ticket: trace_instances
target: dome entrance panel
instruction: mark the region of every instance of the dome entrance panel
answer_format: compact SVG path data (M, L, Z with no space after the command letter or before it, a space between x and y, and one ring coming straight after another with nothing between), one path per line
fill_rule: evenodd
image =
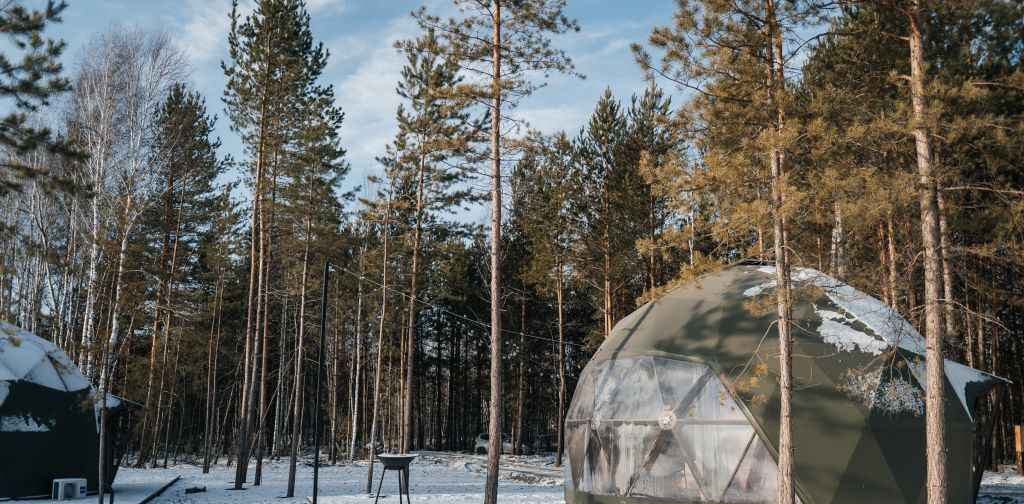
M570 467L566 474L574 490L599 495L679 499L690 501L729 501L725 495L736 495L736 502L757 502L761 495L774 495L777 468L730 392L707 366L693 362L648 356L633 356L592 362L583 373L570 408L566 429ZM742 473L742 481L733 488L733 481Z

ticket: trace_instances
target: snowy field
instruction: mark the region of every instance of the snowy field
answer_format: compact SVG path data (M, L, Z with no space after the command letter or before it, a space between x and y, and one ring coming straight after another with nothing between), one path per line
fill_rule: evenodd
M114 488L117 492L116 503L127 504L137 502L177 476L182 478L151 503L302 503L310 493L312 477L311 459L306 458L300 466L297 477L296 499L283 499L287 476L287 460L269 461L265 464L263 485L240 491L228 490L233 479L234 468L221 465L214 467L209 474L202 474L200 467L182 464L165 469L120 469ZM481 456L449 453L423 452L411 467L411 501L419 503L478 503L483 501L485 459ZM553 467L553 457L548 454L528 457L502 457L502 475L499 485L499 502L511 504L564 504L561 471ZM359 462L320 467L321 502L328 504L372 503L373 494L365 494L366 463ZM1004 466L1002 472L986 472L978 503L983 504L1024 504L1024 477L1016 475L1012 466ZM381 503L397 502L397 474L388 472L381 494ZM206 486L207 491L203 493L185 494L185 488ZM374 480L374 493L380 477L378 463Z
M999 472L986 472L983 478L982 486L978 502L980 504L1024 504L1024 476L1016 475L1014 466L1004 465Z
M304 503L312 488L312 471L311 458L307 458L298 468L296 482L296 498L284 500L288 470L287 460L265 462L262 486L239 491L229 490L233 482L234 468L221 465L211 468L210 474L202 474L201 467L190 465L179 465L163 469L145 469L123 468L119 470L114 487L117 492L115 501L121 504L138 501L119 491L132 489L131 497L135 497L143 487L155 490L176 476L182 478L151 503L264 503L270 504ZM486 462L482 456L425 452L410 467L410 491L413 503L482 503ZM512 504L545 504L564 503L561 470L553 468L551 455L526 457L502 457L503 470L499 485L500 502ZM327 504L372 503L380 477L381 464L375 464L374 494L365 494L367 471L366 462L320 467L320 502ZM381 492L381 503L398 502L398 472L388 471ZM185 494L185 488L206 486L205 493Z

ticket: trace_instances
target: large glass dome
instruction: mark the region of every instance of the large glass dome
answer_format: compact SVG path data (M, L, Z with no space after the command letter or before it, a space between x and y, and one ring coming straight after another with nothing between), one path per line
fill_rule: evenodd
M687 501L770 502L776 495L777 466L732 396L708 366L679 360L647 356L634 356L591 363L584 371L567 415L566 425L569 461L566 471L566 482L574 491L611 496L669 498Z
M777 488L777 444L780 428L779 352L774 305L776 271L769 266L736 266L671 290L619 321L583 371L566 418L566 502L573 504L621 504L727 502L774 502ZM921 502L925 499L924 340L893 308L843 282L815 270L799 269L793 271L793 391L794 484L798 499L806 503ZM973 409L975 398L1003 380L951 361L946 361L944 386L949 501L969 502L976 491L985 457L974 450L975 424Z

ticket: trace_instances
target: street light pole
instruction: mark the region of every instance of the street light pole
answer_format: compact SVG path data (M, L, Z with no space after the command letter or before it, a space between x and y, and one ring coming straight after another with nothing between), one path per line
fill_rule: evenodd
M314 436L315 450L313 484L312 504L317 504L318 500L318 477L320 462L320 440L321 428L320 423L321 395L323 375L323 368L326 326L328 283L331 264L325 261L324 267L322 293L321 302L322 306L320 326L320 345L318 357L317 379L314 414Z

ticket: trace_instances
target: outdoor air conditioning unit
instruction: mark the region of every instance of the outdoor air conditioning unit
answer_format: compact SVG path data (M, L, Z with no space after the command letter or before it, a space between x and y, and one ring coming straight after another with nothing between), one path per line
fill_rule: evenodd
M53 480L52 489L52 500L68 500L81 499L86 497L86 479L82 478L62 478Z

